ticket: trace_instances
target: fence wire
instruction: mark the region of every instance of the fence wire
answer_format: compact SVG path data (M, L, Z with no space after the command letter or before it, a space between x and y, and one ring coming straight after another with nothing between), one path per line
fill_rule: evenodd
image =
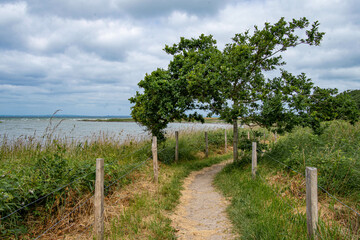
M7 219L5 218L9 217L17 212L38 202L59 191L72 184L90 175L91 174L93 174L93 172L91 172L78 178L67 184L60 187L44 196L37 199L32 202L27 204L20 208L5 216L0 218L0 220ZM89 167L88 169L90 169Z
M318 188L320 189L330 197L334 199L335 201L339 202L339 203L353 212L359 217L360 217L360 213L343 202L330 193L321 186L318 183ZM305 177L305 175L299 172L282 162L277 160L269 155L265 156L275 161L286 167L291 170L304 177ZM261 153L263 153L262 151ZM260 152L260 149L259 150Z
M90 199L94 197L94 195L93 195L88 198L81 204L74 208L73 209L72 211L67 214L57 222L50 227L45 231L34 239L35 240L36 240L40 238L45 235L45 234L56 226L65 219L78 209L85 205L85 203L87 203Z
M104 189L107 189L131 173L136 169L140 167L146 163L147 161L151 159L151 157L148 157L147 159L137 164L133 164L134 167L133 167L128 171L117 179L112 182L107 186L104 187ZM69 213L67 214L57 222L36 238L35 239L35 240L40 238L41 237L56 226L57 225L69 216L74 212L81 207L93 197L95 196L93 195L90 197L84 202L80 205L79 205L75 208ZM94 224L90 224L84 231L85 231ZM163 150L159 152L159 153L165 150L164 148Z
M76 182L80 181L81 179L85 178L90 175L94 173L95 172L89 172L89 173L77 178L69 183L64 185L45 195L23 206L5 216L0 218L0 221L5 219L22 210L42 200L59 191L71 185ZM144 150L147 146L146 145L139 149L134 151L124 156L121 157L124 158L125 158L130 156L140 151ZM93 166L90 166L90 167L86 169L86 171L90 169ZM114 162L109 165L113 165L116 163Z

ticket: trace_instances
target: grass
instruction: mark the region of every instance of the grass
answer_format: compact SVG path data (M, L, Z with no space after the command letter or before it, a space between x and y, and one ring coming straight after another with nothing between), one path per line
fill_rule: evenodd
M210 166L221 161L228 159L231 155L223 155L221 156L214 156L207 159L188 160L166 166L161 166L162 173L161 175L159 185L155 191L148 191L145 189L141 192L136 193L132 200L130 205L125 209L121 215L112 219L111 223L111 227L106 236L109 239L176 239L174 230L171 226L171 221L168 216L178 203L182 186L183 179L188 176L191 171L198 170L204 167Z
M251 156L247 144L241 144L247 151L242 154L243 158L240 162L227 167L218 175L215 182L219 189L232 199L228 212L235 226L241 235L241 239L307 239L306 224L305 181L304 177L296 172L304 174L306 166L317 167L319 184L343 202L360 212L359 191L360 156L359 152L360 128L358 124L353 126L343 121L336 121L324 124L324 132L320 135L314 135L310 129L304 128L298 128L280 138L277 143L259 147L268 150L263 156L258 156L258 170L260 176L255 180L251 180ZM319 230L321 239L359 239L360 233L359 217L353 212L323 192L319 188ZM294 171L277 162L282 162L291 167Z
M236 163L226 167L215 179L215 184L225 195L231 199L231 205L227 210L232 221L236 229L240 234L242 239L308 239L307 234L306 217L303 206L299 206L299 202L295 199L289 197L281 191L281 186L271 185L267 182L270 177L270 173L262 172L263 180L259 177L253 181L251 174L251 164L240 164ZM344 232L340 225L335 223L329 224L321 219L319 220L319 231L321 234L321 239L357 239L351 238L351 234Z
M5 216L17 209L25 208L0 222L0 237L26 237L33 238L59 219L66 213L68 209L72 209L77 203L91 194L94 189L95 171L95 159L101 157L105 159L105 187L130 170L133 165L146 160L151 154L151 142L138 143L130 139L124 144L118 144L112 136L101 135L82 143L73 141L69 142L62 139L51 138L51 133L42 144L36 141L34 137L27 137L11 142L5 139L0 147L0 215ZM177 185L179 190L181 180L189 171L203 167L218 160L202 160L204 145L203 133L188 131L180 132L180 154L181 163L173 163L175 140L171 139L159 145L159 160L162 161L163 167L172 166L169 171L173 173L160 191L166 196L158 203L158 208L172 209L180 192L169 193L170 189ZM130 175L107 190L106 195L111 196L117 188L133 184L134 180ZM210 145L210 151L219 152L218 148L223 144L223 140L218 133L210 133L208 137L219 136ZM139 205L147 193L136 196L139 200ZM44 199L26 207L25 206L44 197ZM59 192L59 186L64 186ZM90 212L89 206L85 212ZM55 190L54 194L47 195ZM147 205L150 201L146 201ZM122 221L120 217L118 221Z

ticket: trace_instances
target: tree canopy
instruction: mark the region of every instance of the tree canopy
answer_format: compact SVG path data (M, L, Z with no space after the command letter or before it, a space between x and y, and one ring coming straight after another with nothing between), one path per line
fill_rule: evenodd
M357 105L357 106L360 111L360 90L356 89L358 90L348 90L343 93L343 94L347 94L348 95L354 100Z
M274 24L266 23L262 29L255 26L253 32L247 31L243 33L236 34L223 50L219 50L216 45L216 40L211 36L200 35L199 38L181 38L179 43L171 46L165 46L165 52L173 56L167 69L158 69L140 81L139 86L145 90L142 94L138 92L130 101L135 104L132 108L132 115L135 120L145 126L155 135L163 137L164 129L168 123L177 120L204 120L197 110L204 110L234 124L234 146L237 145L237 124L238 120L245 124L255 123L265 127L283 131L290 130L298 124L315 126L320 121L336 117L328 111L321 111L323 107L331 108L339 103L340 99L328 100L336 94L336 90L323 90L319 88L314 88L312 81L303 73L296 76L283 69L286 64L281 54L290 48L302 45L318 46L325 34L318 31L319 23L315 22L311 24L306 18L294 19L288 22L282 18ZM265 72L280 69L280 76L270 79L265 78ZM345 114L350 114L344 105L338 108ZM234 152L234 160L238 154Z

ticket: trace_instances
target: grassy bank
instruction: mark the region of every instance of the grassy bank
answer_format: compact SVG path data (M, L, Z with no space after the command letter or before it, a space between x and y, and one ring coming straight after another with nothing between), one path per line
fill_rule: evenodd
M129 139L125 144L119 144L109 136L100 136L83 143L77 142L64 142L59 139L49 140L43 145L30 138L19 139L14 143L7 142L5 138L0 150L0 187L0 206L1 218L17 210L21 210L1 220L1 237L10 237L25 236L32 238L36 236L56 222L71 209L84 199L93 194L95 175L95 159L100 157L105 159L105 186L113 185L106 189L106 195L110 196L120 188L131 185L135 181L132 174L124 178L120 178L134 166L149 159L151 152L150 142L137 143ZM162 167L167 170L158 191L162 197L151 198L148 192L139 193L133 196L136 201L131 201L131 207L121 216L116 221L123 223L127 211L146 211L139 207L143 198L150 197L144 204L152 204L156 208L149 208L156 212L172 209L175 205L178 198L181 180L191 171L222 160L222 158L214 158L202 160L204 156L203 151L205 146L203 133L185 132L180 132L180 142L179 163L173 163L175 140L171 139L159 145L159 159L162 163ZM210 151L214 153L222 153L224 144L223 131L209 133ZM150 161L144 163L148 165L148 171L147 181L151 173ZM63 231L61 223L56 230ZM133 231L130 235L137 234L138 229ZM114 233L115 236L126 233ZM90 212L89 206L85 212ZM165 231L161 230L159 234Z
M258 156L258 177L255 181L251 179L251 160L250 151L243 153L241 162L227 167L216 179L217 186L228 196L232 198L232 204L228 211L237 229L242 235L242 239L307 239L306 233L305 198L305 167L309 166L318 168L318 184L334 196L360 213L360 204L359 200L360 186L360 128L358 124L354 126L342 121L335 121L327 124L321 135L314 135L310 129L304 128L299 128L281 137L277 143L259 147L267 150L263 156ZM355 213L336 200L331 197L319 188L319 231L322 239L358 239L360 235L360 219Z

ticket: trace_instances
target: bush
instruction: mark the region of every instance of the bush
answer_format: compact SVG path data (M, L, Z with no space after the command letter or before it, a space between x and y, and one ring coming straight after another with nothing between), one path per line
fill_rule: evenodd
M310 166L318 168L318 180L320 185L330 192L339 194L343 196L353 194L360 195L360 141L360 129L359 124L353 125L343 121L331 121L321 135L316 135L308 128L303 128L299 127L293 130L293 132L287 134L276 143L271 146L272 150L265 155L263 159L269 161L276 159L284 163L294 169L304 174L306 166Z

